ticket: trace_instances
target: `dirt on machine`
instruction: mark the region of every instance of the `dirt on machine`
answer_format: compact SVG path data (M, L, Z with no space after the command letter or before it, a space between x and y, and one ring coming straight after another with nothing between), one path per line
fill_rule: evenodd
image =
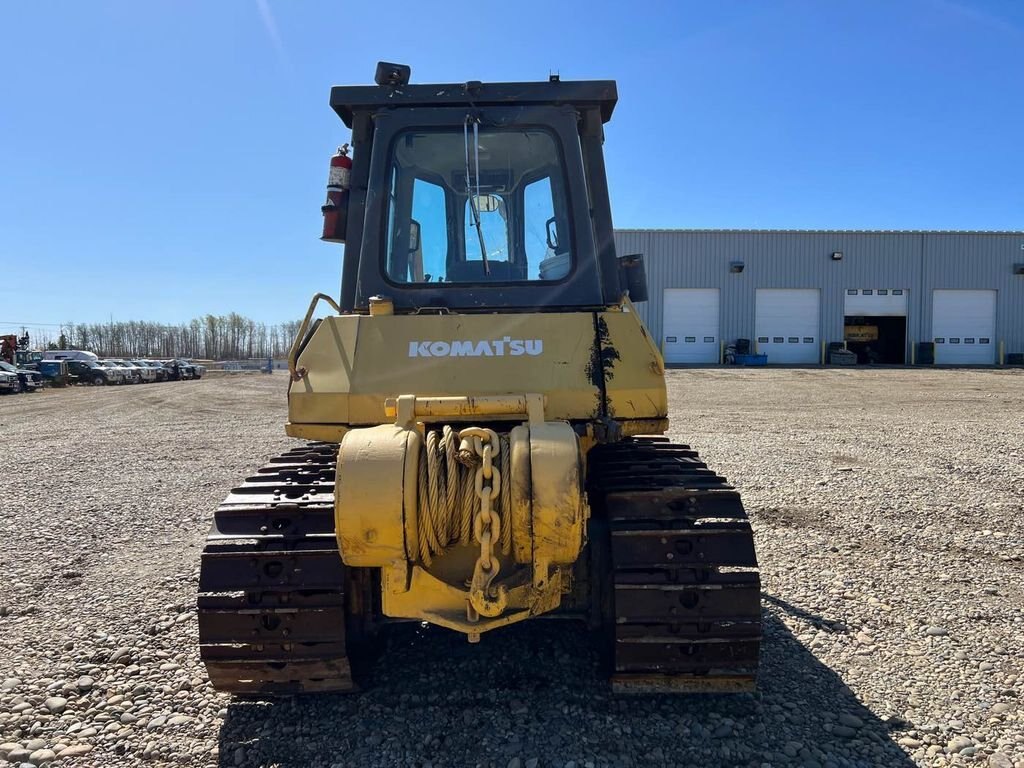
M329 102L352 136L331 160L322 240L345 243L340 296L315 295L290 354L287 434L304 441L243 480L218 507L202 558L198 603L201 654L216 689L250 695L354 690L373 637L393 621L430 622L480 642L513 623L556 615L586 623L600 640L613 690L623 693L734 692L754 690L761 637L759 576L751 528L738 493L688 446L669 441L664 362L634 305L647 299L642 256L616 254L603 153L604 128L618 100L614 81L412 84L407 66L379 63L374 85L334 87ZM330 310L314 322L321 302Z

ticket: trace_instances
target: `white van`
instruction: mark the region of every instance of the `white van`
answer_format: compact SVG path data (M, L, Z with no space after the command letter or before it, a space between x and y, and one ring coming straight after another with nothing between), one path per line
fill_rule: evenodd
M71 360L98 361L98 356L94 352L79 350L50 350L43 353L43 360Z

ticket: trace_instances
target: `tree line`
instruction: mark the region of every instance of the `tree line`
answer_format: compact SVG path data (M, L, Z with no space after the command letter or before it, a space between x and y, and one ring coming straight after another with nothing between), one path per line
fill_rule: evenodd
M180 324L171 324L132 320L101 323L64 323L57 338L34 338L32 346L53 349L79 349L92 351L103 357L148 358L170 358L174 357L225 360L286 356L301 324L298 320L268 325L234 313L221 316L208 315Z

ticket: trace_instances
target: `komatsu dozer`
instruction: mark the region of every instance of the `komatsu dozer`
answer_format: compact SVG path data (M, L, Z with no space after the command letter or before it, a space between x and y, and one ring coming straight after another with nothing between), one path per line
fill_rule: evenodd
M750 691L755 685L760 636L760 589L751 528L738 494L688 446L669 441L664 363L634 305L647 299L642 256L616 254L603 155L603 134L618 99L614 81L409 84L409 67L380 63L373 86L333 87L329 103L351 132L351 142L332 159L323 239L345 243L340 297L315 296L290 353L287 434L304 441L247 478L217 509L202 559L198 602L201 655L216 689L253 695L352 690L359 678L359 649L388 621L429 622L479 642L517 622L554 615L586 621L606 654L612 686L618 693ZM320 301L331 309L314 323Z

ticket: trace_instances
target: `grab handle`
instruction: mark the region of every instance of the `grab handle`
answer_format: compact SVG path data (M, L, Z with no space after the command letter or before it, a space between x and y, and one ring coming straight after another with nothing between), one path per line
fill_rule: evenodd
M293 381L298 381L306 374L304 369L300 374L296 366L299 351L309 327L312 317L319 302L325 301L339 314L343 314L337 302L327 294L317 293L312 299L304 319L297 333L290 350L288 361L290 376Z

